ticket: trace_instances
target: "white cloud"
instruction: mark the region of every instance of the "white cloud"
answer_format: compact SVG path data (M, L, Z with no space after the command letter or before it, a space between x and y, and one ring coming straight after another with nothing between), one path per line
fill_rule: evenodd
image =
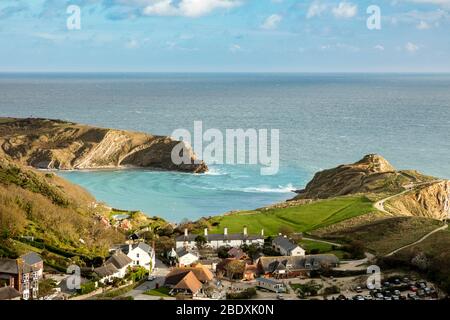
M261 28L268 30L272 30L277 28L278 24L282 21L282 16L277 14L273 14L265 19L265 20L261 26Z
M441 6L450 7L450 0L409 0L409 2L417 3L422 4L432 4Z
M238 0L182 0L178 1L170 0L143 0L150 3L144 7L143 12L144 15L171 16L200 17L208 14L217 9L230 9L240 5L242 1Z
M422 20L416 27L417 29L422 30L430 29L431 27L428 23Z
M318 1L315 1L309 6L306 17L308 18L308 19L316 16L320 16L327 8L327 4L323 4Z
M411 52L409 53L414 53L420 49L421 48L417 45L411 42L408 42L405 46L406 51Z
M338 6L334 8L333 9L332 11L335 17L340 18L349 18L354 17L357 13L357 5L355 5L349 2L340 2Z
M374 48L376 50L380 51L384 51L385 49L383 45L377 44L379 45L375 45Z

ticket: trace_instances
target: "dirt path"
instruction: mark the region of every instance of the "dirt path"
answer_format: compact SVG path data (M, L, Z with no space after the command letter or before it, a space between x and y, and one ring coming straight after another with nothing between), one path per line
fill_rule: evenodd
M317 242L333 245L337 247L342 247L342 244L337 243L324 240L317 239L313 238L306 237L302 237L303 240L305 240Z
M444 180L435 180L433 181L426 182L415 184L411 184L407 186L405 186L406 190L394 195L381 200L375 203L374 206L376 209L387 214L392 215L394 215L393 214L385 209L384 204L387 201L393 198L404 194L411 191L416 187L432 183L438 183ZM436 232L447 229L448 225L446 223L445 225L438 228L428 233L418 240L414 242L396 249L385 255L386 257L391 256L396 253L406 248L417 244L420 243Z
M385 255L386 257L391 256L396 253L406 248L417 244L420 243L426 239L433 234L439 231L444 230L448 228L448 226L446 223L445 225L438 228L434 230L423 236L423 237L416 241L407 245L401 247Z

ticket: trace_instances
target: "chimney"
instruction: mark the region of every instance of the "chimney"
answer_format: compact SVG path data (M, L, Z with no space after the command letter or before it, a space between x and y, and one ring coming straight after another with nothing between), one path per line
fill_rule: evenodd
M261 229L261 236L264 237L264 229Z
M207 237L208 235L208 229L206 228L204 228L204 236Z
M224 235L227 236L228 234L228 229L226 226L224 229Z
M248 231L246 226L244 226L243 232L244 236L248 236Z
M187 237L188 237L188 230L186 227L184 230L184 236Z

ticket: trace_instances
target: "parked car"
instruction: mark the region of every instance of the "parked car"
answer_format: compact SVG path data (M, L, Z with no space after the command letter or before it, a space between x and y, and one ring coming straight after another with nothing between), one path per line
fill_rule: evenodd
M361 295L357 295L353 297L353 300L363 301L366 299Z
M394 290L394 295L400 296L401 292L398 290Z
M279 300L284 300L284 296L280 294L279 294L275 297Z
M361 293L363 291L361 287L359 286L358 285L355 289L355 290L357 293Z
M413 292L415 292L419 289L415 286L413 284L411 287L410 285L410 290Z
M371 295L367 295L363 297L365 298L363 299L368 300L373 300L373 297Z
M385 295L384 300L390 300L388 301L392 300L392 298L387 296L386 297Z
M417 296L422 297L426 296L425 295L425 291L423 289L419 289L417 292Z
M390 287L391 283L390 285L390 282L387 282L387 281L383 283L383 286L386 287Z
M148 281L153 281L157 278L153 275L149 275L148 277Z
M380 292L379 291L376 295L376 298L379 299L383 299L384 297L382 293Z
M392 297L392 301L393 300L397 301L401 299L400 298L398 295L393 295Z

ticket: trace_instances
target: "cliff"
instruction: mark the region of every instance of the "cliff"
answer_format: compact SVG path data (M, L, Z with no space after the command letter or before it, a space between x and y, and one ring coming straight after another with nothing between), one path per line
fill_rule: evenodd
M359 161L352 164L347 164L341 165L335 168L329 169L316 173L312 180L308 183L305 189L297 191L298 195L295 199L321 199L359 193L381 193L394 194L402 191L409 185L435 180L433 177L426 176L415 171L409 170L398 171L385 159L381 155L371 154L365 156Z
M364 157L356 163L343 165L316 173L305 189L297 191L298 195L292 200L324 199L355 194L367 194L380 201L375 206L380 210L395 216L408 216L425 217L439 220L443 220L450 216L450 181L437 179L412 170L404 170L398 171L385 159L378 155L371 154Z
M63 170L78 169L89 169L112 168L131 166L197 173L207 172L208 168L205 163L193 164L196 157L191 148L186 148L193 163L177 165L172 162L171 157L172 148L180 142L164 136L155 136L138 132L100 128L57 120L39 119L24 119L0 118L0 151L18 163L42 169L59 169Z
M415 216L431 218L441 220L448 219L450 216L450 181L446 180L447 181L438 181L425 185L393 198L387 201L384 206L388 211L398 215Z

